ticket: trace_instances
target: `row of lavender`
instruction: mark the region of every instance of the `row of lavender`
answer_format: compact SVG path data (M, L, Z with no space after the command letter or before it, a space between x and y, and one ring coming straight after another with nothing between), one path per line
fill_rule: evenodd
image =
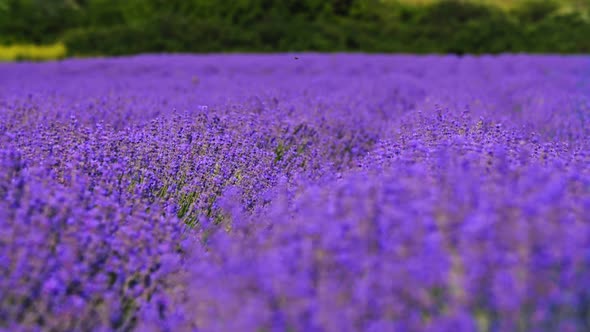
M585 76L590 75L590 60L584 57L518 56L484 57L309 55L284 55L141 56L132 58L77 60L40 64L0 64L0 330L294 331L588 331L590 327L590 96Z

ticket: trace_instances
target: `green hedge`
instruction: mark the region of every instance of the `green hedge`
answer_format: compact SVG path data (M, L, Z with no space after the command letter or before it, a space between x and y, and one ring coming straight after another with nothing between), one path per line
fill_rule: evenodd
M509 12L465 1L443 1L427 6L408 6L393 1L365 0L245 0L225 1L203 0L44 0L44 6L34 7L35 0L0 0L0 42L48 42L63 41L72 55L117 55L150 52L223 52L346 51L423 53L498 53L507 52L572 53L588 53L590 49L590 23L585 17L586 13L561 13L557 4L544 0L532 0Z

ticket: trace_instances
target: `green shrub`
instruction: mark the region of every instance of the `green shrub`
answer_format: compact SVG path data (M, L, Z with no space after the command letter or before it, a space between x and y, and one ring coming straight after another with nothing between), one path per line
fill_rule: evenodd
M556 13L560 7L558 3L552 0L527 0L521 5L512 10L512 14L524 23L539 22L544 20L548 18L552 15Z
M83 1L49 0L38 8L34 7L35 0L0 0L4 5L0 6L0 42L50 43L63 41L71 55L118 55L148 52L200 52L347 51L425 53L491 53L514 52L586 53L590 48L587 36L590 29L590 22L579 13L564 14L557 10L556 2L541 0L530 0L510 11L459 0L444 0L423 6L408 6L395 1L388 2L377 0L243 0L229 1L197 0L89 0Z

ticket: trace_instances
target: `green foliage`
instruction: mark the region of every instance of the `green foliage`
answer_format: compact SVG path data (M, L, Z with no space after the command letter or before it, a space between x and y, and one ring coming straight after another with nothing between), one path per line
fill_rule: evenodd
M520 6L515 8L512 12L517 18L523 22L527 23L534 22L540 22L554 14L558 11L560 7L558 3L554 1L550 0L528 0Z
M55 0L0 0L0 42L7 43L46 43L53 42L60 36L62 32L81 23L77 15L80 9L77 5L75 1Z
M580 13L562 13L555 2L543 0L530 0L508 12L497 8L460 0L445 0L422 6L409 6L396 1L366 0L237 0L231 1L195 0L0 0L0 43L44 43L65 42L70 55L118 55L151 52L228 52L343 51L425 53L486 53L519 52L582 53L590 49L587 36L590 31L590 22Z

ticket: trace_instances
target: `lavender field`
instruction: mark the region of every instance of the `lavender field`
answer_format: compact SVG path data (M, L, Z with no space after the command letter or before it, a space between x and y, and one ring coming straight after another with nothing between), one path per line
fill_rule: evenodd
M67 60L58 62L0 64L0 331L337 331L590 331L590 57L504 55L496 57L419 56L284 54L280 55L151 55L105 59Z

